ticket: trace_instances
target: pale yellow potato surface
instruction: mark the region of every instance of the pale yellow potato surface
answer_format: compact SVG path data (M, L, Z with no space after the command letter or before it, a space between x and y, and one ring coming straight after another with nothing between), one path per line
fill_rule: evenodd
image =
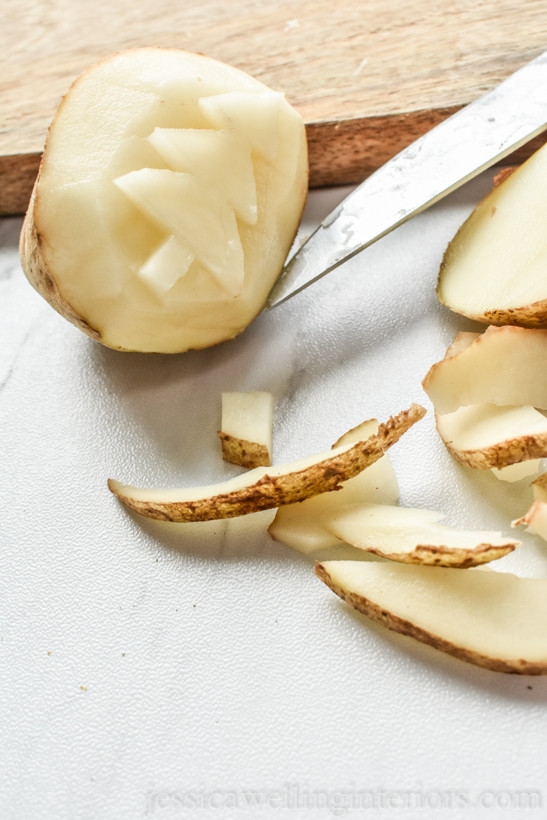
M175 49L140 48L116 54L85 71L65 96L50 127L40 171L20 240L22 263L29 280L57 311L94 338L113 348L151 352L176 352L209 346L236 336L258 315L291 247L307 194L307 150L303 120L285 99L245 73L204 56Z
M546 327L547 320L547 148L543 147L493 189L477 206L449 244L444 256L439 275L437 290L440 301L454 311L484 323L499 325L508 324L529 327Z

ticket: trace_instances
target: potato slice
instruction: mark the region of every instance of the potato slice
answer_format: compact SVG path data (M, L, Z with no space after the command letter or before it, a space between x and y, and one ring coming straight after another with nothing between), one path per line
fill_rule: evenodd
M340 544L340 539L325 529L322 518L341 505L365 501L389 504L395 504L399 496L399 490L396 477L387 453L376 462L350 480L343 482L338 492L318 495L296 504L291 504L279 507L273 521L268 530L272 538L305 554ZM364 422L346 433L334 444L333 448L355 443L378 432L378 423L375 418Z
M273 395L267 392L255 391L250 393L222 392L222 413L221 428L218 432L222 445L223 460L251 469L261 466L271 466L273 414Z
M527 327L547 327L547 281L544 273L547 268L547 148L543 147L512 173L506 173L494 189L481 201L450 243L445 253L438 278L437 293L441 302L456 312L485 323L499 325L521 325Z
M358 548L398 562L453 567L470 567L496 560L514 550L521 543L515 540L502 538L500 532L456 530L438 523L445 514L428 510L400 507L382 504L360 503L332 510L321 519L325 529L344 542Z
M410 636L467 662L496 671L534 675L547 674L547 640L545 630L547 619L547 579L521 578L509 573L487 572L480 569L463 570L405 565L388 562L330 561L316 565L316 573L321 580L350 605L370 618L394 631Z
M507 406L527 405L547 410L547 381L542 375L547 367L547 331L505 326L507 327L491 327L459 352L433 365L422 382L424 388L439 414L450 413L465 405L492 404Z
M489 404L462 406L452 413L436 414L436 424L438 432L451 455L461 464L477 469L502 468L522 462L528 462L522 471L516 473L514 481L538 471L539 459L547 456L547 418L530 406L514 407ZM502 470L500 477L506 477Z
M108 487L124 504L147 517L176 522L199 521L234 517L306 499L314 495L339 489L342 482L356 475L382 457L384 451L394 444L410 427L425 415L424 407L414 404L379 426L378 433L353 445L348 444L331 451L272 468L261 467L230 480L213 486L181 489L152 489L134 487L109 479Z
M60 314L98 341L117 349L172 353L215 344L238 335L260 311L293 243L307 192L307 148L303 120L282 96L239 70L201 55L168 48L141 48L118 53L91 67L76 81L62 101L49 130L42 163L21 236L21 263L30 282Z

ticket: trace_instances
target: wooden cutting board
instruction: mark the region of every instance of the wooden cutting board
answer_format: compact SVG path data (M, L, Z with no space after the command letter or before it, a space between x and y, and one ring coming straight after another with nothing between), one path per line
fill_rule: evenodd
M253 0L187 0L183 3L156 0L151 4L142 0L3 0L0 39L0 213L22 213L26 208L49 123L62 96L79 73L92 63L115 50L142 45L174 46L204 53L241 68L287 96L305 118L309 138L311 186L358 182L414 139L454 111L481 94L547 48L547 16L541 0L419 0ZM531 153L528 145L516 159Z

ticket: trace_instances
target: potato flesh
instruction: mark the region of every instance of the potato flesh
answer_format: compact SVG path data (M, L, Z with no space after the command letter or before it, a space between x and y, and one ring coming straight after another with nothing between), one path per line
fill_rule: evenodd
M500 480L517 481L536 472L539 468L539 459L547 455L547 419L533 407L508 407L486 404L464 406L451 413L436 415L436 423L439 434L452 455L462 464L478 469L491 469Z
M444 518L444 514L428 510L367 503L360 503L335 509L322 519L326 529L342 541L355 547L396 561L444 566L471 566L494 560L513 550L520 543L512 539L501 538L501 532L457 530L439 523Z
M342 483L342 489L334 493L328 493L313 497L297 504L291 504L278 508L275 518L268 530L272 538L305 554L334 546L341 543L339 538L325 528L323 521L333 511L343 505L367 501L389 504L395 504L399 497L399 489L396 477L387 453L379 460L355 477ZM335 447L350 444L377 432L379 423L375 420L369 420L345 434L335 443Z
M66 302L112 347L174 353L192 347L203 347L237 335L260 310L292 244L306 194L308 169L303 121L280 95L239 71L199 55L168 49L140 49L118 55L90 69L73 87L60 108L49 134L34 210L35 229L45 239L41 247L44 263Z
M247 467L270 466L272 458L273 398L272 394L264 391L255 391L250 393L222 392L222 414L220 436L222 441L223 457L226 461Z
M538 472L541 463L541 459L529 459L531 460L510 464L507 466L499 468L491 468L493 475L500 480L511 483L523 480L524 478L528 478Z
M520 578L512 574L374 562L331 561L318 565L316 571L320 578L353 606L389 628L409 635L469 662L498 671L537 674L547 674L547 642L544 625L547 621L547 579Z
M509 406L526 405L547 409L547 380L541 377L547 366L547 331L506 326L502 327L490 327L480 336L461 351L433 365L423 381L424 388L439 414L450 413L465 405L490 404Z
M452 413L438 416L438 428L443 440L449 440L461 450L478 450L494 446L506 440L528 435L547 434L547 418L530 406L511 407L486 404L462 407Z
M439 275L438 294L442 303L461 314L490 323L527 324L526 307L547 299L547 288L545 274L547 267L547 150L542 148L491 192L477 207L448 246ZM522 317L518 312L501 319L497 314L498 310L522 309Z
M249 393L233 392L222 392L222 413L221 430L225 433L236 438L244 439L266 445L271 454L273 417L273 397L271 393L260 391L254 391Z

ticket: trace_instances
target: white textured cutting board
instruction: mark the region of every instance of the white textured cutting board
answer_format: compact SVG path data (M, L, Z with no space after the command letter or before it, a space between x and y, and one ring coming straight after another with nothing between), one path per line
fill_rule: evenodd
M339 601L313 576L312 561L270 540L264 531L271 514L206 525L167 525L139 519L125 511L107 491L106 477L155 484L211 482L238 471L221 462L217 437L221 390L271 390L276 398L275 454L277 462L328 447L346 429L375 414L381 419L417 400L429 406L419 381L458 330L474 327L438 306L434 292L436 270L446 242L490 180L488 174L397 231L286 305L260 317L242 337L216 349L172 357L121 354L99 347L57 316L25 283L15 253L20 220L0 221L0 428L1 432L0 601L0 817L5 820L133 820L141 817L238 820L364 818L455 820L545 817L545 810L515 811L514 801L545 800L547 680L497 674L474 668L370 624ZM529 496L525 483L510 486L456 467L435 438L431 412L391 451L405 504L445 510L451 524L508 530L508 521L525 511ZM520 573L547 575L547 546L524 534L525 546L499 564ZM310 215L322 217L342 192L311 195Z

